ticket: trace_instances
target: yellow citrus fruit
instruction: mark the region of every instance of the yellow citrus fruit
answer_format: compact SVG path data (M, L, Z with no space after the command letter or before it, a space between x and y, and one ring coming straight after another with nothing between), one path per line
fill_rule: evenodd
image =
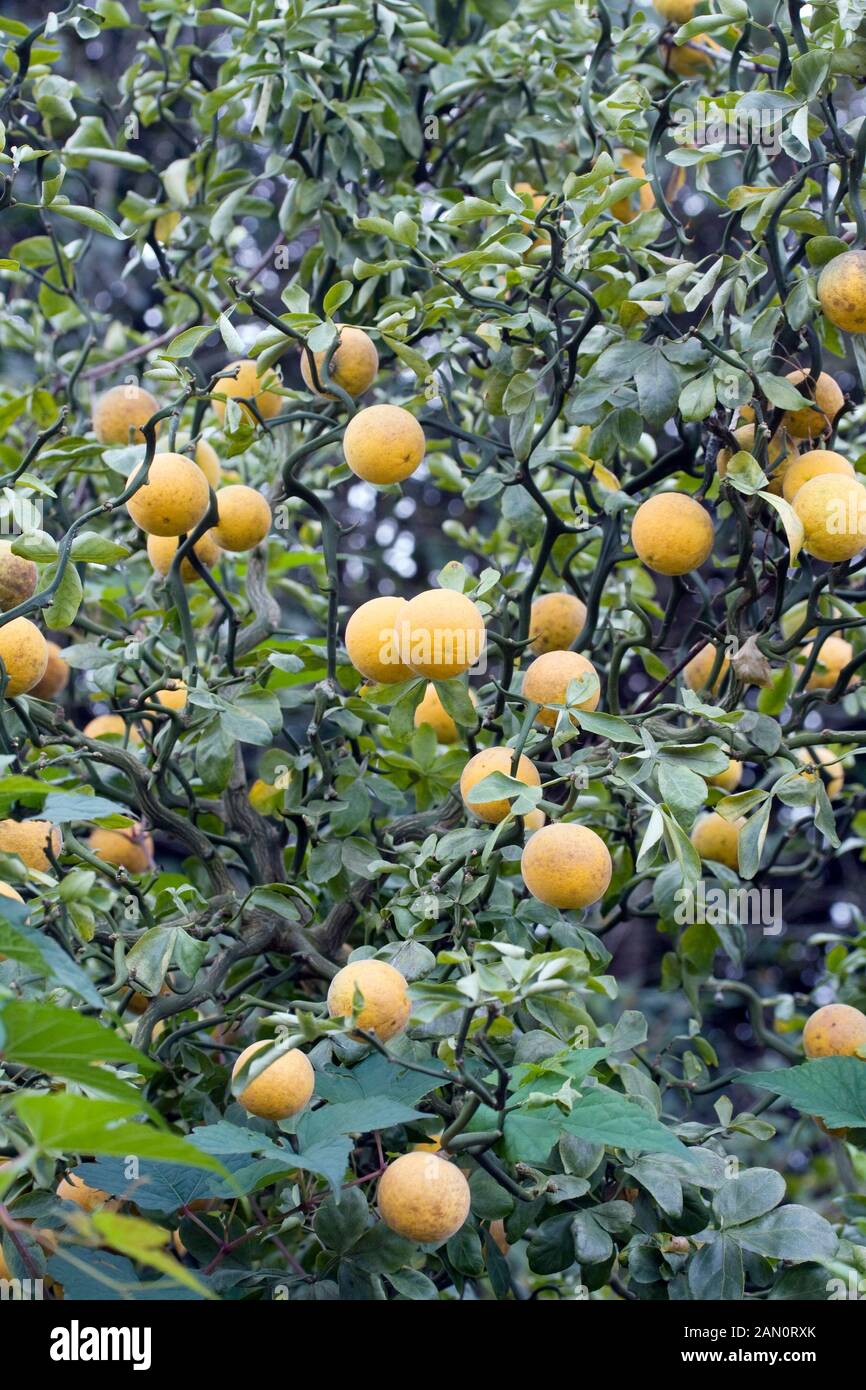
M211 488L215 489L218 487L221 475L221 466L219 457L211 443L206 439L202 438L197 441L194 456L194 461L204 474Z
M731 793L735 791L741 782L743 769L741 761L730 759L727 767L724 771L706 778L707 783L720 789L727 793Z
M149 535L147 541L147 554L154 571L164 577L168 574L179 544L179 538L174 536L168 537ZM196 556L204 567L211 568L216 564L222 554L214 529L210 529L196 542L193 548ZM202 578L191 562L187 554L181 562L180 573L183 583L189 583Z
M14 541L8 540L0 540L0 609L7 611L17 606L33 595L36 590L38 576L37 567L33 561L14 555L11 548Z
M866 544L866 489L856 479L841 475L825 473L810 479L798 489L792 504L805 529L804 549L815 558L834 564L853 558Z
M679 25L686 23L693 17L698 0L653 0L654 7L659 15L666 19Z
M866 332L866 250L851 250L836 256L824 266L818 279L817 292L822 311L828 320L843 331L854 333Z
M162 245L168 244L181 220L181 213L175 209L160 215L154 222L154 237Z
M419 1152L438 1153L442 1152L441 1141L441 1132L431 1136L428 1141L420 1142L413 1145L413 1151Z
M386 961L375 959L362 959L348 964L335 975L330 984L327 996L327 1006L330 1017L352 1017L357 995L364 1000L355 1020L359 1029L373 1034L381 1041L387 1041L404 1030L411 1014L411 1005L404 976Z
M727 821L716 812L710 812L698 819L690 835L694 847L702 859L718 862L736 871L739 864L738 848L740 832L745 821L741 818L734 822Z
M531 183L524 181L514 184L514 191L521 195L525 194L531 197L534 209L537 213L542 208L546 200L545 195L537 191Z
M546 822L546 817L544 812L540 808L536 808L523 817L524 830L527 835L533 834L544 826Z
M654 495L640 505L632 521L631 534L632 543L639 558L650 570L668 576L682 575L698 568L706 561L712 551L714 536L712 520L703 506L693 498L683 493L663 492Z
M346 463L355 475L374 485L387 485L401 481L414 473L424 457L426 443L423 429L415 417L402 407L389 404L377 404L358 411L347 426L343 440L343 450Z
M339 326L339 344L331 359L328 370L331 381L354 398L363 394L372 386L378 370L379 362L377 349L367 333L355 326ZM310 367L308 350L302 348L300 366L303 379L307 387L316 394L328 398L333 398L332 393L318 390L314 383ZM320 386L327 352L315 352L313 355Z
M364 602L349 618L345 633L345 643L350 661L357 671L369 681L385 684L394 684L411 679L413 672L401 659L401 636L399 628L408 607L406 600L397 596L385 596Z
M685 666L682 673L684 682L692 691L699 692L705 689L716 661L717 649L712 643L707 643ZM730 667L730 662L726 654L722 659L721 667L710 689L710 694L717 694Z
M188 696L188 689L186 683L181 680L173 680L170 685L155 692L156 701L166 708L179 711L186 707Z
M28 692L31 696L47 701L54 701L67 686L70 675L70 668L62 654L62 650L55 642L47 641L48 659L45 671L40 680Z
M149 871L153 866L153 838L139 825L117 830L96 828L90 833L87 844L90 850L100 858L117 867L121 867L134 874L142 874Z
M476 604L464 594L447 589L434 589L423 592L410 600L400 617L401 653L413 672L431 679L445 680L465 672L479 660L484 650L486 632L482 615Z
M59 829L46 820L31 820L20 822L10 819L0 820L0 852L17 855L28 868L44 872L51 871L51 864L46 851L50 839L51 850L56 857L62 849L62 836Z
M96 401L93 412L93 429L99 443L108 446L123 446L133 443L140 444L146 442L140 428L160 409L158 402L149 391L131 383L111 388ZM156 434L160 432L161 422L157 425Z
M575 594L567 592L543 594L532 603L529 631L532 652L539 654L568 649L582 631L586 621L586 606Z
M0 881L0 896L8 898L23 904L24 900L18 892L7 883Z
M294 1047L268 1066L265 1070L248 1082L237 1098L240 1104L250 1113L264 1119L282 1120L298 1113L307 1105L314 1091L315 1073L307 1055ZM274 1041L263 1040L250 1045L237 1058L232 1073L233 1079L246 1062L257 1054L274 1046Z
M434 684L428 683L423 698L415 710L414 721L416 729L426 724L432 728L440 744L449 745L457 741L460 736L458 726L443 706ZM470 699L474 706L476 702L474 694L470 691Z
M803 1044L805 1055L810 1059L838 1056L856 1056L859 1049L866 1049L866 1015L858 1009L848 1005L838 1003L823 1006L808 1018L803 1031Z
M379 1180L377 1199L380 1216L388 1227L403 1238L424 1244L441 1244L459 1231L469 1216L470 1206L470 1188L464 1173L447 1159L436 1154L415 1151L404 1154L391 1162Z
M510 776L527 786L540 786L540 776L537 769L528 757L520 755L516 772L512 774L513 751L506 747L495 747L482 750L473 756L466 765L460 779L460 792L466 809L480 820L494 824L501 822L510 812L510 802L505 798L477 803L469 800L470 793L476 785L495 772Z
M71 1202L90 1214L99 1208L106 1207L113 1210L119 1206L119 1200L110 1198L106 1192L93 1188L71 1172L57 1184L56 1195L61 1200Z
M807 682L807 690L830 689L834 686L841 670L850 663L854 656L854 649L851 643L844 639L835 635L831 635L819 641L819 650L816 664ZM814 643L804 647L803 661L809 660ZM856 675L852 683L859 683Z
M562 909L585 908L602 898L610 883L612 872L611 856L603 840L591 829L575 823L556 822L538 829L525 844L521 859L521 871L526 887L535 898L548 905Z
M767 490L777 494L781 491L781 485L788 461L785 457L785 443L781 432L777 431L770 439L767 452L767 468L772 469ZM755 453L755 427L753 423L745 423L733 431L734 437L737 442L737 452ZM716 463L717 471L720 477L725 477L729 463L735 451L726 448L719 451ZM742 407L740 413L742 419L749 407Z
M169 452L155 455L151 463L147 480L126 503L128 513L138 527L149 534L165 537L175 537L191 532L204 516L209 506L209 488L205 476L192 460L180 454ZM130 484L142 474L140 464L129 477Z
M835 451L818 449L806 452L801 455L791 455L783 483L783 495L787 501L792 502L798 490L814 476L837 475L855 477L855 470L848 460Z
M269 420L279 413L282 406L282 398L272 389L280 384L278 376L271 370L267 368L259 378L256 362L250 359L231 362L225 370L232 371L237 367L237 375L221 377L213 387L214 396L219 395L242 401L250 401L263 420ZM221 423L225 420L226 402L213 398L214 411ZM248 405L241 404L242 412L250 422L257 423L256 416Z
M796 755L801 762L807 764L807 768L801 775L810 779L819 775L822 770L826 774L825 781L827 795L831 800L838 796L844 788L845 776L844 767L838 756L825 746L820 745L810 749L802 748L796 749Z
M804 407L793 411L786 411L782 419L782 426L791 437L799 439L813 439L827 432L844 404L844 395L835 380L826 373L821 372L816 383L812 384L807 370L797 369L785 375L788 381L814 400L815 408Z
M638 209L633 204L631 198L625 197L609 207L611 214L622 223L629 223L638 213L652 209L656 204L651 184L647 182L640 189L638 195ZM631 150L621 149L616 151L616 161L626 174L632 177L646 178L645 161L641 155Z
M569 651L548 651L534 659L525 672L522 685L523 699L536 703L541 707L536 716L536 722L547 728L554 728L561 710L555 707L565 705L569 683L573 681L581 681L586 677L595 677L594 689L573 708L585 711L595 710L600 700L600 687L596 670L592 663L580 653Z
M9 698L31 691L43 677L47 669L49 652L45 637L31 621L23 617L18 617L0 626L0 656L8 678L5 690L5 697Z
M262 494L254 489L242 484L232 484L220 489L216 495L218 515L218 524L215 530L216 541L223 549L232 552L242 552L252 549L263 541L270 531L272 520L271 508Z
M696 36L694 40L681 45L666 42L661 46L664 63L668 70L682 77L690 77L713 67L716 60L728 56L726 51L707 34Z
M109 713L96 716L87 723L82 731L85 736L94 740L106 737L111 737L126 741L128 727L129 731L129 743L134 744L140 744L143 740L134 725L127 725L121 715Z

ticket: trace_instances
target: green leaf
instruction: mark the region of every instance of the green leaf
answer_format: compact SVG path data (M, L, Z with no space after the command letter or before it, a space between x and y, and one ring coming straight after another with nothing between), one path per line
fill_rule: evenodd
M191 1142L132 1119L141 1111L141 1104L94 1099L64 1094L39 1095L18 1093L11 1102L22 1123L28 1127L34 1141L45 1154L82 1153L129 1155L162 1159L224 1172L222 1165L215 1159L199 1151Z
M108 217L94 208L78 206L55 200L47 211L82 224L99 233L110 236L119 240L125 240L129 237Z
M780 1096L801 1112L819 1117L829 1128L866 1127L866 1063L857 1057L830 1057L811 1060L790 1068L763 1072L739 1073L741 1083L769 1091Z
M83 597L83 589L80 577L74 564L67 562L61 578L50 604L44 611L44 619L46 626L52 629L63 630L72 625L78 613ZM47 584L52 583L57 570L57 565L51 565L43 577Z

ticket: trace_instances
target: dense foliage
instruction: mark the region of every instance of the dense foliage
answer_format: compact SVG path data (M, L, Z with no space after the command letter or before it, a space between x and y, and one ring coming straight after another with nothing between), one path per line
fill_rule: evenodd
M383 1299L578 1297L665 1300L844 1297L865 1273L866 931L851 884L863 850L863 592L866 276L847 256L864 246L866 4L759 0L557 3L547 0L233 0L211 10L187 0L101 1L0 20L4 57L0 98L0 462L6 545L0 556L0 1009L3 1257L8 1272L74 1298ZM346 622L367 600L412 598L412 636L484 622L481 662L370 659L380 620L353 641ZM335 324L358 326L358 360L376 365L353 390ZM279 1073L305 1095L304 1108L249 1099ZM376 1025L373 983L400 1010L408 980L412 1019ZM349 979L337 1008L337 972L372 957L400 973ZM806 1017L836 1002L852 1007L805 1039ZM262 1040L259 1066L235 1059Z

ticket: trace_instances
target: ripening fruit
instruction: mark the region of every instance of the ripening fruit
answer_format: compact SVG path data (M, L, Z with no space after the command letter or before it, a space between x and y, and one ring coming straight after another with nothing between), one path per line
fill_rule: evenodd
M423 429L415 417L402 407L389 404L377 404L358 411L348 424L343 439L343 450L346 463L355 475L372 484L382 486L402 481L414 473L424 457L426 445Z
M175 537L191 532L206 514L209 504L209 487L204 474L192 460L181 454L169 452L155 455L151 463L147 481L126 503L128 513L137 526L146 533L162 537ZM133 470L128 480L130 484L141 474L141 464Z
M806 1057L810 1059L837 1056L856 1056L859 1049L866 1048L866 1015L858 1009L848 1005L838 1003L821 1007L807 1020L803 1033L803 1046Z
M127 725L123 718L118 714L109 713L96 716L87 723L82 731L85 737L96 739L107 737L116 738L125 742L127 737L127 728L129 731L129 744L142 744L142 739L134 725Z
M17 855L28 868L49 873L52 867L46 851L50 839L51 849L56 857L62 849L62 836L59 829L46 820L29 820L20 822L10 819L0 820L0 852Z
M211 488L216 489L219 485L221 474L221 463L216 451L208 440L200 438L195 446L194 461L204 474Z
M181 680L172 680L168 686L155 692L155 698L163 707L177 711L181 710L186 706L188 698L188 689L186 683Z
M259 378L256 361L245 359L228 364L227 371L238 368L236 375L221 377L213 387L213 393L242 401L250 401L264 421L272 418L281 410L282 398L269 388L279 385L279 379L273 371L268 369ZM225 420L226 402L214 398L212 402L218 419L221 423ZM252 424L258 421L248 405L243 404L241 408L242 413Z
M805 536L803 548L815 558L834 564L851 559L866 546L866 489L856 479L834 474L824 474L811 479L799 488L792 504L803 525Z
M265 1070L248 1082L236 1099L248 1112L261 1118L275 1121L285 1119L298 1113L307 1105L314 1091L315 1072L307 1056L297 1048L293 1048L268 1066ZM274 1041L265 1040L251 1044L239 1055L232 1069L233 1079L251 1057L274 1046Z
M563 909L584 908L601 899L609 886L612 874L612 861L605 842L591 829L575 823L555 822L536 831L526 842L521 859L521 871L526 887L535 898L548 905Z
M815 408L804 407L793 411L786 411L782 419L782 426L791 437L799 439L811 439L816 438L828 431L844 404L844 395L835 380L822 371L813 387L807 370L797 369L785 375L788 381L814 400Z
M717 648L711 643L707 643L685 666L682 673L684 682L691 691L700 692L706 687L716 660ZM730 667L729 658L724 654L719 672L710 688L709 694L717 694Z
M740 409L740 418L746 419L746 411L750 412L748 419L751 422L740 425L733 432L738 447L735 451L729 448L721 449L717 455L716 466L719 476L725 478L729 464L734 452L744 452L755 455L755 429L751 407L745 406ZM781 485L788 461L784 456L786 448L782 434L778 431L769 441L767 452L767 468L772 470L767 490L777 494L781 491Z
M540 776L537 769L528 757L520 755L516 772L512 774L513 750L506 747L495 747L481 750L468 761L460 778L460 792L466 809L477 818L488 823L497 824L506 818L511 808L510 802L504 798L479 803L468 800L470 793L476 785L492 774L498 772L516 779L527 786L540 787Z
M28 692L30 696L47 701L56 700L66 687L70 676L70 668L62 654L62 650L57 643L47 641L48 659L45 671L42 677Z
M531 835L544 826L546 822L546 817L544 811L537 807L523 817L524 830L527 835Z
M832 634L820 642L818 657L814 668L807 683L808 690L830 689L834 686L841 670L853 660L854 650L852 644L845 639ZM809 644L803 650L803 660L807 661L811 653L813 644ZM859 683L856 675L851 684Z
M377 959L361 959L344 966L331 981L326 998L329 1016L344 1018L352 1016L355 1005L356 994L362 996L364 1002L355 1020L359 1029L373 1034L384 1043L404 1030L411 1014L411 1005L404 976L387 962Z
M412 1146L414 1152L419 1152L438 1153L442 1152L441 1140L442 1132L431 1135L429 1140L417 1143Z
M252 549L263 541L270 531L272 520L271 508L262 494L251 487L241 484L232 484L220 489L216 495L218 516L218 523L215 529L215 539L223 549L232 552L243 552Z
M27 618L17 617L0 627L0 656L8 678L4 692L6 697L10 698L30 691L44 676L48 662L48 646L45 638L38 628Z
M583 630L586 618L586 607L580 598L568 592L542 594L532 604L530 617L529 634L532 652L538 655L553 651L561 651L569 648Z
M96 401L93 412L93 429L99 443L108 446L124 446L131 443L140 444L146 442L141 428L160 408L158 402L149 391L131 383L111 388ZM161 421L156 428L156 434L160 433Z
M162 214L154 220L154 237L161 246L168 243L181 220L181 212L174 210Z
M0 896L8 898L23 904L24 900L16 890L4 881L0 880Z
M470 1208L470 1190L465 1174L449 1160L434 1154L417 1151L403 1154L389 1164L379 1181L377 1199L380 1216L388 1227L403 1238L425 1244L440 1244L456 1234L468 1219Z
M557 706L565 706L569 684L573 681L581 681L587 676L595 677L594 687L574 708L585 711L595 711L600 699L600 687L596 670L592 663L580 653L569 651L549 651L533 660L523 676L522 695L525 700L537 703L540 707L536 716L536 723L547 728L554 728L561 710Z
M792 502L798 490L813 477L831 475L855 477L855 470L848 460L835 451L817 449L798 455L791 456L783 481L783 495L787 501Z
M690 42L680 45L665 43L662 47L664 61L668 70L682 77L690 77L714 66L714 55L706 50L712 49L718 57L726 53L713 39L706 35L701 35L699 44Z
M844 788L845 776L844 767L838 756L826 747L820 745L810 749L802 748L796 749L796 757L808 766L800 775L810 780L824 772L827 796L831 800L838 796Z
M354 398L363 394L372 386L378 370L379 362L377 349L367 333L357 327L346 325L339 327L339 344L331 359L328 370L331 381ZM300 363L301 375L307 387L317 395L330 399L334 398L332 393L316 388L310 368L308 350L302 348ZM313 356L320 384L327 352L315 352Z
M654 7L660 16L679 25L684 24L693 17L698 0L653 0Z
M741 781L743 768L741 762L730 758L727 768L721 772L706 778L707 783L722 790L727 793L735 792Z
M179 544L179 538L174 536L168 537L149 535L147 541L147 554L154 571L164 577L168 574ZM211 568L216 564L222 554L214 529L209 529L193 546L196 557L204 567ZM189 583L202 578L190 560L187 554L181 562L180 573L183 583Z
M61 1200L72 1202L88 1213L104 1207L114 1210L119 1206L119 1200L110 1198L106 1192L92 1187L71 1172L59 1182L56 1191L57 1197Z
M651 184L647 182L640 189L638 193L639 206L635 208L630 197L625 197L610 206L610 212L620 223L629 223L641 212L651 210L655 205L655 198ZM628 176L646 179L645 161L643 157L636 152L626 149L616 150L616 162Z
M480 658L484 649L486 634L483 618L477 605L464 594L452 590L434 589L423 592L409 601L400 621L402 637L401 654L414 673L432 679L445 680L468 671Z
M100 858L117 867L121 867L134 874L142 874L153 868L153 838L139 825L117 830L97 828L92 831L87 842L89 849Z
M1 540L0 545L0 609L7 611L17 606L32 596L36 591L38 576L37 567L33 561L12 554L12 540Z
M534 209L536 213L542 208L546 200L545 195L537 191L531 183L524 181L514 184L514 191L521 195L530 195Z
M670 576L682 575L698 568L706 561L712 551L714 536L712 521L704 507L693 498L683 493L661 492L649 498L639 506L632 521L631 534L632 543L640 560L654 572Z
M822 311L828 320L841 330L852 333L866 332L866 250L851 250L838 255L825 265L818 279L817 292Z
M357 671L369 681L384 684L394 684L411 679L413 672L401 659L401 629L408 606L406 600L397 596L385 596L370 600L360 606L349 618L345 633L345 643L350 661Z
M740 831L745 823L743 817L734 822L728 821L716 812L710 812L698 819L692 830L690 838L694 847L702 859L714 861L724 865L738 872L739 862L738 849Z
M432 728L440 744L449 745L457 741L460 735L457 725L444 707L433 682L427 684L423 698L416 708L414 716L414 724L417 729L426 724ZM473 693L470 689L469 695L473 705L477 704Z

